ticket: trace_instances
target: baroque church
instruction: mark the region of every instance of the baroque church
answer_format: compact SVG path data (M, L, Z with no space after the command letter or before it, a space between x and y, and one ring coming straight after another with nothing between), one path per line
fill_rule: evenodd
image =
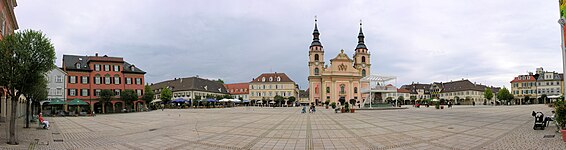
M325 64L324 55L324 49L322 44L320 41L320 33L317 26L317 21L315 18L315 25L313 33L313 40L309 48L309 78L309 102L319 104L328 101L343 105L339 102L342 100L348 102L352 99L356 101L356 105L361 104L366 100L369 95L362 93L361 89L367 89L369 86L369 82L361 82L360 80L365 76L370 74L370 54L364 42L364 35L362 31L362 25L360 22L360 28L358 36L358 43L355 49L352 60L342 49L337 56L330 60L330 66Z

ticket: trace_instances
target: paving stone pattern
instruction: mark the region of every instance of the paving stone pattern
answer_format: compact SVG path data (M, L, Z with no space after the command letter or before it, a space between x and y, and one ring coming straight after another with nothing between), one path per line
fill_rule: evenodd
M451 109L437 110L433 108L414 108L394 110L359 110L354 113L335 113L330 109L320 109L315 113L301 114L301 107L285 108L270 108L244 107L220 109L173 109L162 111L100 115L93 117L63 117L45 118L52 122L52 128L48 130L37 129L38 124L32 124L32 128L26 129L18 127L19 145L6 145L7 137L5 132L0 132L0 149L168 149L318 149L468 149L566 149L566 143L562 141L561 133L556 133L554 124L544 130L532 130L533 120L531 114L533 110L549 113L551 109L543 105L528 105L526 106L456 106ZM3 122L0 126L0 131L6 131L7 124ZM550 138L542 138L546 135L556 135ZM17 125L22 126L21 121Z

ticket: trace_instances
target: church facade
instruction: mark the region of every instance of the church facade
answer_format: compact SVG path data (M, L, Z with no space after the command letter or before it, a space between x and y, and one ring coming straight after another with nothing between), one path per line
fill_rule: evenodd
M313 34L313 40L309 48L309 60L308 64L309 68L309 75L308 79L309 83L309 102L318 104L323 103L326 101L335 102L340 105L340 100L344 100L348 102L355 99L357 105L363 103L369 95L362 93L361 89L367 89L370 83L359 81L364 77L370 74L370 54L364 42L365 37L362 31L361 22L360 25L360 30L358 36L358 43L351 59L342 49L337 56L330 60L330 67L325 63L324 56L325 52L319 37L320 35L318 29L316 19Z

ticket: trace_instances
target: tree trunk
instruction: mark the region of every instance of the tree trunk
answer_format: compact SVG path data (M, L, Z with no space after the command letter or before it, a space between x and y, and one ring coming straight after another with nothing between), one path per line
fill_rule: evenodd
M14 96L11 97L11 107L9 127L9 140L8 144L13 145L17 145L18 143L15 135L16 129L16 112L18 100L19 96L14 95Z
M105 102L102 102L102 113L105 114Z
M29 128L30 118L29 119L30 111L30 102L29 98L26 102L26 111L25 124L25 128Z

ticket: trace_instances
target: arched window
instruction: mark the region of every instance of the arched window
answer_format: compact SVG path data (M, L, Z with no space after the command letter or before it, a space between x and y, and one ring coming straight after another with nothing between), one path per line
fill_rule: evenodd
M354 87L354 93L358 93L358 88L356 87Z
M315 54L314 59L315 61L319 61L319 55L317 54Z
M326 87L326 93L330 93L330 87Z
M114 84L120 84L120 80L121 80L119 76L120 75L114 75Z
M271 77L270 76L269 81L273 81L273 77Z
M316 68L314 70L314 75L319 75L319 70L320 69Z
M366 61L365 56L362 56L361 61L363 63L367 62Z
M366 75L366 70L364 69L362 69L362 77L365 77Z
M279 77L277 77L277 81L281 81L281 78Z
M265 77L262 77L262 82L265 82Z
M342 84L340 86L340 93L343 94L345 93L345 86L346 85Z

